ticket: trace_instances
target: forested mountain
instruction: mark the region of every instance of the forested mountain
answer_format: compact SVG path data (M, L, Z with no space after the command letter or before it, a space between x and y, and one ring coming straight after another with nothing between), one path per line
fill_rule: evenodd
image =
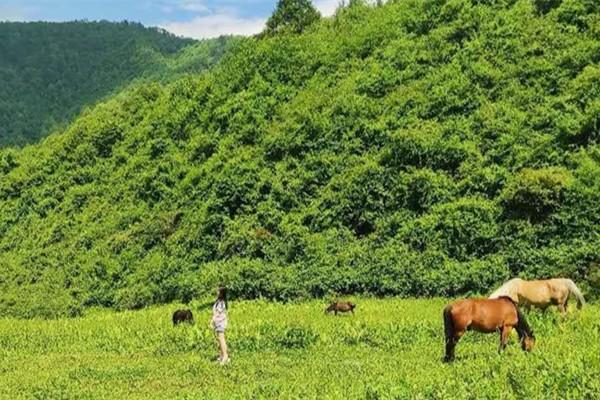
M376 8L355 0L331 18L314 21L300 33L288 29L242 41L208 73L181 79L168 85L146 84L88 110L61 134L52 135L41 144L0 153L0 315L47 316L78 313L86 306L133 308L177 300L188 300L226 282L235 297L282 299L352 293L416 296L453 296L486 291L509 277L571 276L591 295L597 290L600 233L600 4L594 0L400 0Z
M138 23L82 22L56 23L37 22L33 23L0 23L0 146L25 144L37 141L51 131L67 124L85 105L91 105L130 84L133 80L142 78L155 79L173 78L175 72L197 72L213 64L224 52L228 42L226 38L202 42L180 38L159 29L144 27Z

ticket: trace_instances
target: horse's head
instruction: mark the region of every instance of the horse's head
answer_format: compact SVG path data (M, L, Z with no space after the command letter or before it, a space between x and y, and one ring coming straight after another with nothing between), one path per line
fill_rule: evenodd
M531 336L527 335L521 340L521 345L523 350L528 352L532 350L535 344L535 338L532 334Z
M515 308L517 313L518 319L517 325L515 327L519 336L522 348L525 351L530 351L533 349L535 342L535 338L534 333L527 321L525 316L515 303Z

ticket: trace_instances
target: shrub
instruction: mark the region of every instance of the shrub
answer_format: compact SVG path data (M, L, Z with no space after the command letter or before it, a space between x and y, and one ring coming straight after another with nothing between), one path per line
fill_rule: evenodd
M501 195L501 200L506 214L533 220L540 220L547 216L558 208L562 203L564 198L565 192L573 182L572 174L563 168L553 167L552 168L534 169L525 169L516 174L512 180L507 184Z
M390 137L390 146L384 150L383 161L386 165L405 168L411 166L422 168L430 168L434 170L443 170L455 175L462 163L472 157L476 157L477 152L472 143L466 142L457 137L443 137L439 126L432 124L426 124L415 129L399 131Z
M408 224L401 231L401 235L416 251L425 251L429 249L438 249L458 260L466 260L472 257L479 257L496 252L498 248L497 236L499 231L498 224L498 218L501 210L491 201L478 198L463 198L453 202L437 205L428 213Z

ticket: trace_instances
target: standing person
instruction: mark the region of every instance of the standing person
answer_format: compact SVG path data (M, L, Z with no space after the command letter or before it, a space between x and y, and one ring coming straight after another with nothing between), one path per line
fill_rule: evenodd
M223 287L219 287L217 290L217 298L212 308L213 312L211 322L211 324L215 332L219 346L220 352L219 361L222 365L230 361L228 354L228 350L225 336L225 332L228 322L227 307L228 309L227 296L227 288Z

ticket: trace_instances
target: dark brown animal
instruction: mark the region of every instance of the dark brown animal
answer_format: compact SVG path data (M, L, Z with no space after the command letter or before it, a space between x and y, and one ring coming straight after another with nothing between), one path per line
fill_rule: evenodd
M338 312L343 313L352 312L350 313L354 314L354 310L357 306L351 302L347 302L346 301L342 302L333 302L325 309L325 313L327 313L334 312L337 316Z
M509 297L501 297L496 299L467 299L457 301L446 306L443 312L446 345L444 361L449 362L454 360L455 354L455 347L457 343L467 330L473 330L485 333L500 332L500 338L499 353L505 349L509 336L513 328L517 330L523 351L531 351L535 342L535 337L524 316L516 304Z
M192 314L191 310L178 310L174 312L172 317L173 325L177 325L181 323L186 323L193 324L194 322L193 314Z

